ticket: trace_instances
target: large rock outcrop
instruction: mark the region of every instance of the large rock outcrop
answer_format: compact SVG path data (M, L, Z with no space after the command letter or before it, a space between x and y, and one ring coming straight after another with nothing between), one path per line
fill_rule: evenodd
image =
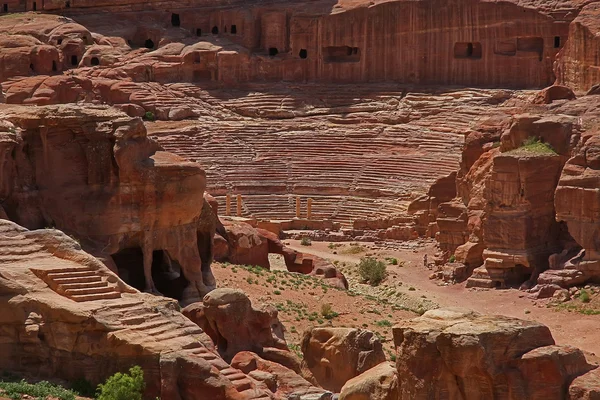
M390 363L384 362L364 372L360 375L351 379L345 383L340 392L339 400L399 400L397 369Z
M71 381L85 379L95 384L102 382L115 372L125 370L132 365L140 365L144 371L146 384L145 398L233 400L278 399L263 383L248 376L238 369L232 367L220 357L208 335L178 311L179 307L174 300L139 292L122 281L96 258L81 250L79 244L60 231L52 229L29 231L7 220L0 220L0 351L0 369L22 375Z
M590 282L600 282L600 132L596 128L587 131L583 134L579 145L574 155L566 164L562 172L555 195L556 215L557 220L564 221L572 238L576 243L574 248L566 250L554 267L544 273L540 278L540 283L556 283L562 286L570 286Z
M289 350L283 335L284 328L277 316L278 312L275 307L268 305L262 305L258 308L254 308L246 294L240 290L225 288L217 288L205 296L202 303L194 303L185 308L182 312L202 328L212 339L222 357L227 360L231 360L236 354L242 351L250 351L262 355L265 348L274 348L284 350Z
M566 398L571 381L593 369L580 350L569 347L556 346L548 328L538 323L499 316L488 316L459 309L439 309L426 312L423 316L399 324L393 327L394 342L396 346L400 399L426 399L437 398L460 399L562 399Z
M164 151L156 142L148 138L142 121L103 106L5 107L0 108L0 119L5 121L2 126L2 160L1 167L3 208L10 219L32 229L55 226L81 239L84 246L97 256L107 259L107 264L132 277L146 277L136 287L153 292L157 291L152 277L176 267L183 282L176 297L185 302L197 300L215 285L210 266L210 257L203 263L200 256L197 232L202 231L203 197L206 184L204 171L196 164Z
M317 382L324 388L338 393L347 381L385 361L385 355L380 341L371 331L349 328L337 328L315 327L306 331L301 344L302 352L304 356L303 363L313 374Z

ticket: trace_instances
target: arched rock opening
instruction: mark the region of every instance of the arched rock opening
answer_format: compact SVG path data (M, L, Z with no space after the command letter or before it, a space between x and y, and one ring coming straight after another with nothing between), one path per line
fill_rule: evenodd
M162 250L154 250L152 260L152 277L157 290L165 296L178 300L182 300L184 289L190 284L184 276L179 265L176 261L171 260L167 253ZM130 285L141 291L145 290L145 283L143 263L143 253L141 248L136 247L121 250L117 253L112 255L113 260L117 266L120 278Z

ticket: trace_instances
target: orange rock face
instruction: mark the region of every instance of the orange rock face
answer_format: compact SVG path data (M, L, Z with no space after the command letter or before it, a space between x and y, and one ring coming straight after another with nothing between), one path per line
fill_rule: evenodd
M197 239L198 226L203 206L202 196L206 187L205 174L198 164L187 162L173 154L162 151L158 144L148 138L142 122L104 107L51 107L47 108L3 107L0 111L0 118L11 123L2 134L4 151L3 186L4 208L9 218L31 229L56 226L83 239L84 245L99 256L113 256L125 249L138 249L144 271L129 271L146 278L139 289L156 290L152 278L152 263L154 258L162 256L180 265L182 274L189 283L179 296L186 301L200 298L214 283L209 262L202 271ZM118 257L113 260L118 264L123 260L123 267L127 270L127 260Z
M177 311L178 307L175 301L139 292L126 284L94 257L84 252L76 242L60 231L52 229L29 231L13 223L2 220L0 224L0 319L3 328L0 332L0 368L18 374L28 374L46 378L61 378L71 381L83 378L95 384L103 381L109 376L136 363L144 369L147 398L180 399L246 400L255 399L279 399L265 385L226 363L218 354L209 336L201 329Z
M457 309L430 310L421 317L394 326L393 331L396 348L400 399L427 399L440 397L469 399L494 398L512 398L515 393L528 399L564 399L573 378L583 375L595 367L588 364L582 352L573 348L556 346L548 328L538 323L497 316L488 316Z

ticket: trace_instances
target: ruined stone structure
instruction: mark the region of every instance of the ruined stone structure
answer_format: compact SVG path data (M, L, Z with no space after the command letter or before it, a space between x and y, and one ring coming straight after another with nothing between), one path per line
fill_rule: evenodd
M151 48L162 47L177 38L183 45L163 48L162 53L184 62L168 69L153 67L148 80L167 81L181 80L216 81L229 84L250 81L285 81L362 82L391 81L418 84L459 84L469 86L542 87L554 83L553 60L569 37L569 25L578 12L577 4L562 2L550 7L539 7L534 3L514 3L423 1L376 2L367 7L351 2L329 3L325 1L313 2L307 7L301 3L291 3L233 2L224 7L213 2L174 1L138 1L98 2L75 0L63 1L5 2L5 8L10 12L36 9L65 14L100 33L120 36L133 45ZM74 65L111 65L115 60L93 45L85 54L79 54ZM108 10L115 14L110 20L110 31L106 31L106 23L93 14ZM183 47L192 37L196 43Z

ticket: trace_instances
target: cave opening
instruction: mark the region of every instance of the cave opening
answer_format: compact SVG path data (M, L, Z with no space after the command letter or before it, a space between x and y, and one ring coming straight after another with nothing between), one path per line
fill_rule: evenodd
M180 18L179 14L173 13L171 16L171 23L173 27L178 27L181 25Z
M8 4L4 4L3 7L3 12L7 13L8 11Z
M152 277L157 290L165 296L178 300L182 300L183 292L189 283L185 277L179 264L175 261L170 259L168 253L162 250L154 250L152 256ZM118 269L119 277L129 285L141 291L145 290L145 283L143 263L143 253L140 247L122 249L118 253L111 255Z
M57 41L57 45L61 45L63 41L63 40L62 38L58 38Z
M154 43L151 39L147 39L144 44L145 47L149 49L154 49L155 44Z
M227 33L227 26L224 26L224 33Z
M454 48L454 58L482 59L482 48L481 43L477 42L456 42Z
M34 1L32 7L33 11L37 11L37 3L35 2Z
M70 1L66 1L65 6L66 8L70 8L71 7L71 3Z
M34 64L30 64L30 65L29 67L31 72L34 73L35 71Z
M57 66L56 61L52 61L52 71L55 72L57 71Z
M73 66L77 66L78 64L78 57L76 55L72 55L71 58L71 65Z
M201 60L201 58L200 54L196 52L194 55L194 64L200 64Z
M202 30L201 28L197 28L196 31L196 36L200 37L201 35L202 37Z
M301 49L299 52L299 57L302 59L306 59L308 54L307 55L307 50L305 49Z
M361 56L359 47L343 46L327 46L322 48L323 58L324 62L331 63L355 62L359 62Z
M561 40L560 36L555 36L554 39L554 48L560 48L561 44Z
M212 29L211 33L214 35L217 35L219 32L219 30L217 26L214 26Z
M269 56L273 57L277 56L278 52L278 49L274 47L272 47L268 49L268 52Z
M98 57L92 57L90 61L90 62L92 66L96 66L100 65L100 61Z
M234 35L237 34L237 26L234 24L232 24L230 29L230 33Z

